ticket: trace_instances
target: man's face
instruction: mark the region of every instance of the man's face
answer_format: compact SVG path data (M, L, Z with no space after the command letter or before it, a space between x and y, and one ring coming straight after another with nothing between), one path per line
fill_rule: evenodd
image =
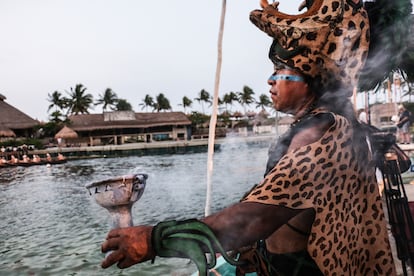
M293 70L285 69L281 69L272 74L268 81L268 84L271 85L270 91L272 100L275 108L278 111L291 114L295 114L303 105L304 100L308 98L310 92L307 84L303 78L300 74Z

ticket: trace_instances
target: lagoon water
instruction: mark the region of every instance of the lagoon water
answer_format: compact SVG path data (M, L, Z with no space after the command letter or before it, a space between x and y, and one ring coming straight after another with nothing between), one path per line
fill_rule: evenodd
M86 184L113 177L134 173L147 173L149 177L145 191L141 199L135 203L132 212L134 225L145 224L154 224L162 220L196 218L202 217L204 213L206 186L206 172L207 152L179 155L135 156L120 158L106 158L70 161L65 164L55 165L51 167L41 166L8 168L0 169L0 275L189 275L197 269L190 261L182 259L168 259L156 258L155 264L145 263L121 270L114 266L105 270L99 267L104 256L100 251L100 246L110 228L110 222L108 212L97 204L85 188ZM269 143L234 143L229 139L214 156L212 210L216 211L236 202L256 183L261 180L264 171Z

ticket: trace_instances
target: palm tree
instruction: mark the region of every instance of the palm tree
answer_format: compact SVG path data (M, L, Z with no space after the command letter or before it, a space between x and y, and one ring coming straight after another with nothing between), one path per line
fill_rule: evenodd
M178 105L180 105L183 106L184 110L185 114L186 113L186 109L187 107L191 107L192 103L192 100L190 99L186 96L185 95L182 99L182 103Z
M223 102L226 106L226 111L228 111L227 109L227 105L228 105L232 106L233 102L238 102L238 98L236 93L232 92L228 93L226 93L223 97Z
M246 112L246 108L245 106L255 102L254 98L253 97L254 92L250 87L246 86L244 86L242 92L238 92L239 100L240 104L243 106L244 110L245 114Z
M133 111L132 106L126 99L118 99L116 103L115 107L117 111Z
M58 124L64 122L64 119L60 118L65 116L58 110L57 110L53 112L52 112L50 116L50 122L52 122L56 124Z
M90 94L86 94L86 90L88 89L81 84L77 84L74 88L70 87L70 93L68 93L70 97L69 100L68 109L68 113L77 115L78 113L85 114L83 113L89 114L88 110L91 106L93 102L93 96Z
M261 107L262 110L265 110L266 107L270 107L272 106L272 102L266 94L261 94L259 97L259 101L256 101L256 108Z
M151 97L148 93L139 105L142 106L142 111L145 107L147 112L148 107L153 107L155 109L154 107L155 103L152 97Z
M169 101L162 92L156 98L155 108L157 111L158 112L162 110L171 110L171 106Z
M198 98L195 98L195 100L202 104L203 115L205 113L204 111L204 107L203 102L209 103L211 105L212 102L210 94L206 90L202 89L199 93L199 94Z
M48 111L54 107L56 112L59 109L63 109L65 106L65 100L61 93L57 91L55 91L51 94L48 94L48 100L50 103L49 108L48 106Z
M111 88L107 88L103 94L98 96L100 97L98 99L95 104L96 105L103 105L102 110L103 108L103 112L105 111L108 106L111 110L114 110L118 100L118 98L116 94Z

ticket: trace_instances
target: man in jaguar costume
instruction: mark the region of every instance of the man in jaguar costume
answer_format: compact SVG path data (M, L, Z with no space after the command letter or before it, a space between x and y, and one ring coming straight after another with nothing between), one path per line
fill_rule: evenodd
M292 16L278 12L277 3L271 5L261 0L262 10L254 10L250 16L251 21L261 30L274 38L269 55L276 69L268 80L272 100L276 110L294 115L295 120L290 130L279 138L278 142L271 147L264 179L239 202L217 213L199 220L173 221L162 222L154 226L141 226L111 230L102 246L102 252L113 251L101 264L105 268L117 263L120 269L159 257L186 257L194 259L202 276L214 265L216 251L221 253L230 262L237 265L237 274L255 271L260 275L395 275L395 269L389 243L382 202L378 192L375 170L365 133L355 117L354 111L349 99L367 55L369 44L369 22L361 0L316 0L304 2L308 10L304 14ZM237 261L232 261L226 252L231 250L240 252ZM207 263L204 253L210 253L213 262Z

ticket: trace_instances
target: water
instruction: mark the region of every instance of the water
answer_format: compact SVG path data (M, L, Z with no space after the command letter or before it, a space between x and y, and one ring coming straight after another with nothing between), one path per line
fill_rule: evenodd
M154 224L162 220L196 218L201 218L204 214L207 152L193 154L114 158L70 161L67 163L50 167L42 166L7 168L0 169L0 275L189 275L196 269L193 263L183 259L168 259L156 258L155 264L143 263L121 271L115 266L104 270L99 267L104 256L100 251L100 247L110 227L109 213L97 204L84 187L88 183L126 174L142 172L149 174L146 189L142 197L134 206L132 212L134 225L145 224ZM263 175L267 154L267 143L249 145L237 143L222 144L221 151L214 154L213 197L212 210L216 211L238 201Z

